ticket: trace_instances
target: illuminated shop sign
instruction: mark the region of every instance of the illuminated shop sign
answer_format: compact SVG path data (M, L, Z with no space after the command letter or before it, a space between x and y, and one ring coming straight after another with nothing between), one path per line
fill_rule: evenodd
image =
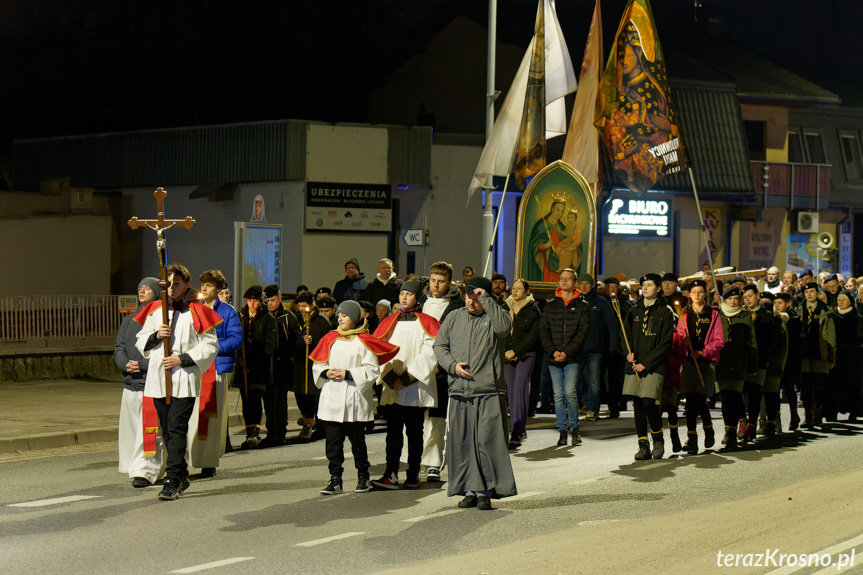
M671 202L664 200L639 200L633 199L627 200L614 198L612 202L606 218L606 233L611 235L670 238L673 211Z

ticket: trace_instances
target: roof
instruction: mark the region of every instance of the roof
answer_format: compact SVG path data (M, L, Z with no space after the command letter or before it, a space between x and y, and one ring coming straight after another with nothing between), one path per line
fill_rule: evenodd
M740 100L790 105L837 105L841 103L839 96L750 51L731 40L718 38L687 46L685 50L687 57L698 61L711 70L707 79L711 79L718 73L734 83ZM674 58L680 58L682 50L674 49L674 57L666 55L670 74L676 77L678 72Z

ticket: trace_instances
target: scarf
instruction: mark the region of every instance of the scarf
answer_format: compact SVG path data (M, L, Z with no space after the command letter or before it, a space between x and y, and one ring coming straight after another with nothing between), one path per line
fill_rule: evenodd
M850 307L843 309L837 308L837 312L841 315L844 315L854 311L854 307Z
M416 303L415 305L409 308L405 308L400 305L398 307L399 312L403 314L408 313L416 313L422 311L422 304Z
M742 311L742 307L733 308L729 306L724 302L721 302L720 305L723 314L730 318L736 316Z
M368 325L367 318L363 318L363 322L361 326L355 328L350 330L343 330L340 325L336 330L340 337L347 337L351 338L354 336L364 333L368 333Z

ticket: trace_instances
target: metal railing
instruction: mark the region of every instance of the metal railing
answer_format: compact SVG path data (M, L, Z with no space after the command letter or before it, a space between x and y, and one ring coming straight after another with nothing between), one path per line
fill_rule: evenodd
M119 296L98 296L46 296L0 297L0 341L96 337L115 337L124 315L119 312Z

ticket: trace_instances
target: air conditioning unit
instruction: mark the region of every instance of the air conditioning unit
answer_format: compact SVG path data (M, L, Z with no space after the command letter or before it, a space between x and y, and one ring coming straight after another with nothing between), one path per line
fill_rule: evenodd
M807 233L809 234L818 233L819 227L819 216L818 212L802 211L798 213L797 222L797 231L800 233Z

